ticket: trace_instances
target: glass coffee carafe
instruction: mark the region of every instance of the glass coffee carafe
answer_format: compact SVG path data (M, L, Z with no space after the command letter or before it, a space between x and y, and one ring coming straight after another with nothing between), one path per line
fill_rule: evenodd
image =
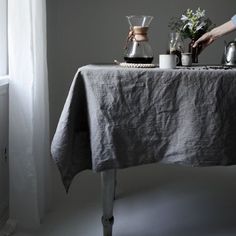
M130 26L130 32L129 32L126 45L125 50L124 60L128 63L142 63L146 64L148 63L152 63L153 59L153 52L151 47L148 41L147 32L149 28L149 26L153 18L152 16L127 16L128 21Z
M175 54L177 57L177 66L181 66L181 53L183 52L184 48L183 41L181 37L180 33L176 32L171 32L170 34L169 49L169 53L171 54Z

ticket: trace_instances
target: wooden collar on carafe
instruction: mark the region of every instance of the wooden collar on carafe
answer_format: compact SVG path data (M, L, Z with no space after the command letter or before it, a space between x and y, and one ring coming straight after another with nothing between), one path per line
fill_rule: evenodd
M148 41L147 32L149 28L150 27L148 27L135 26L131 28L129 34L129 40L131 40L139 42L144 41Z

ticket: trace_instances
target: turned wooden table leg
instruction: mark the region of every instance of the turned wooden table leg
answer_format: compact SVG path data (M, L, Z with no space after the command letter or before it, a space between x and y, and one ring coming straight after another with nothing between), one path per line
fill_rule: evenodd
M118 170L114 169L114 193L113 197L114 195L114 200L116 200L117 190L117 171Z
M103 214L102 218L103 230L103 236L112 236L112 229L114 221L113 212L113 208L115 191L116 173L117 172L113 169L111 170L109 170L102 172L101 176L102 178L102 194Z

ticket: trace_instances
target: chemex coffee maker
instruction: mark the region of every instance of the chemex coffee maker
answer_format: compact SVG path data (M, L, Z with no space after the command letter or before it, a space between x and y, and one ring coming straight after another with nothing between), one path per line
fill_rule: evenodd
M147 31L148 33L149 26L153 18L152 16L138 16L132 15L134 16L127 16L128 21L130 26L130 29L127 40L125 50L124 60L128 63L138 63L147 64L152 63L153 59L153 52L148 40Z

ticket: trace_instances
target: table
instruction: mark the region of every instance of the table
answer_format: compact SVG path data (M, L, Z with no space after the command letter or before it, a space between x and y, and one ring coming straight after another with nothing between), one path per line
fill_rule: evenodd
M123 68L117 65L88 65L78 69L73 81L54 136L51 148L52 157L56 162L61 173L63 181L67 191L74 176L85 169L90 169L102 173L103 203L103 214L102 221L104 228L104 236L112 236L113 212L113 203L115 188L115 170L150 163L169 163L194 166L236 165L236 69L231 67L213 66L180 67L175 69L165 70L157 68Z

